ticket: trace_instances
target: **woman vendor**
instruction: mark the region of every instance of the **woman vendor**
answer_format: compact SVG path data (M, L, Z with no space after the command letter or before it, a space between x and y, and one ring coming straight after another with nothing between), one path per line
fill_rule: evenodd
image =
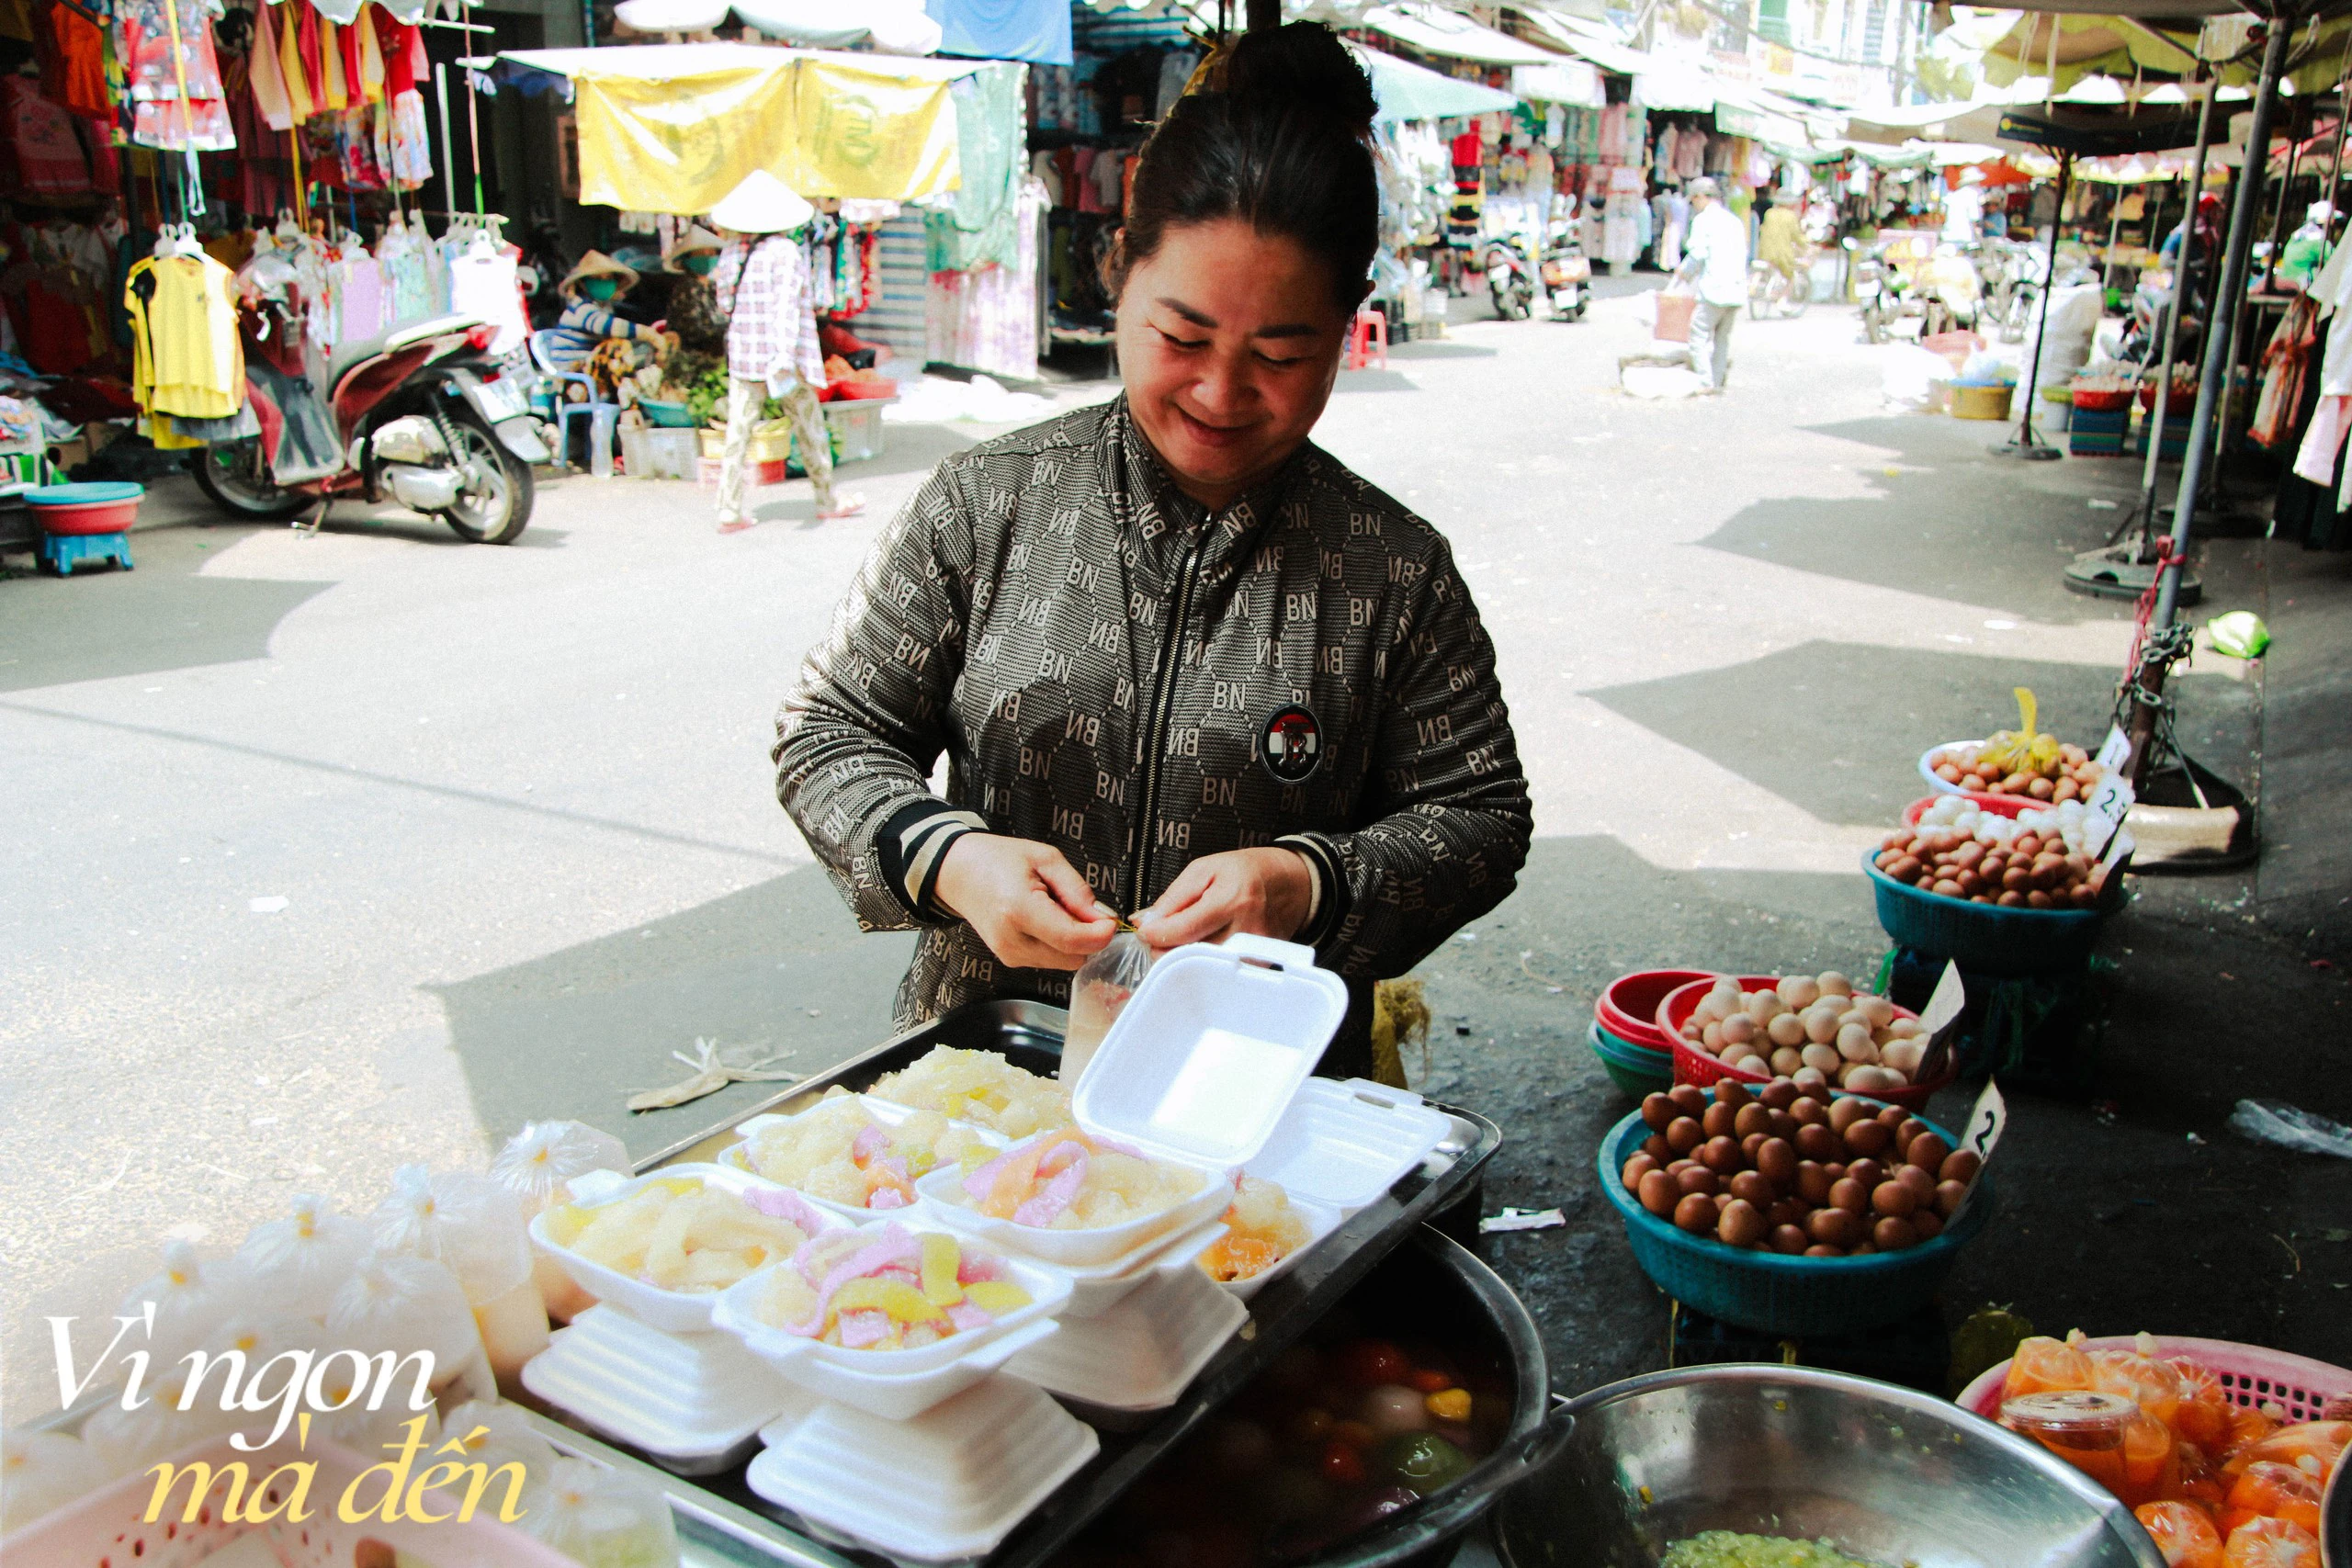
M548 356L562 368L575 368L606 341L638 344L656 353L673 341L664 329L666 323L641 324L620 316L612 308L639 280L635 270L597 250L585 253L558 287L566 305L550 334ZM642 364L654 354L631 356Z
M1320 1071L1366 1074L1372 982L1402 973L1509 893L1530 842L1530 805L1488 640L1442 535L1307 441L1332 389L1347 328L1366 290L1379 228L1368 79L1328 28L1303 22L1244 36L1171 110L1143 148L1112 270L1123 396L950 457L886 531L778 716L778 794L866 929L920 929L917 954L897 998L901 1028L983 998L1068 998L1069 974L1111 940L1121 912L1159 949L1246 931L1306 943L1351 984L1351 1010ZM950 761L944 800L926 782L943 750Z

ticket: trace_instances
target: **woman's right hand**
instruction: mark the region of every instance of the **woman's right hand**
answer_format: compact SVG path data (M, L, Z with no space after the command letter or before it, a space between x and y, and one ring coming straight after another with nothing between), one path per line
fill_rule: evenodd
M1116 931L1115 915L1098 902L1088 884L1058 850L1044 843L1001 835L972 832L958 837L949 847L941 863L933 895L939 904L971 925L1000 961L1012 967L1073 971L1109 943Z

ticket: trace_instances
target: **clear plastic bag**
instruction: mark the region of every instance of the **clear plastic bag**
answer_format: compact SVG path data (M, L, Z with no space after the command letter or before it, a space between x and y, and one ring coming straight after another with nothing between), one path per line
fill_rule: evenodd
M466 1442L466 1461L484 1463L492 1472L510 1462L521 1465L529 1483L549 1477L560 1455L532 1426L521 1407L505 1403L477 1400L465 1403L449 1411L444 1421L445 1435ZM492 1485L491 1495L503 1496L503 1480Z
M2240 1100L2227 1122L2230 1127L2247 1138L2304 1153L2352 1158L2352 1128L2280 1100Z
M349 1277L354 1264L372 1247L368 1225L356 1218L334 1213L331 1200L317 1194L296 1195L288 1217L254 1227L235 1257L235 1263L248 1274L254 1292L281 1315L322 1319L341 1284Z
M373 1356L389 1350L402 1358L419 1350L430 1353L435 1360L436 1384L452 1377L481 1353L481 1342L466 1294L447 1268L431 1259L379 1251L363 1256L336 1296L325 1320L326 1345L333 1349L353 1348Z
M549 1121L527 1123L504 1146L491 1163L490 1177L516 1196L526 1222L563 1198L570 1179L593 1170L610 1170L625 1176L634 1174L625 1145L614 1135L577 1122Z
M109 1478L96 1454L76 1435L25 1429L0 1431L0 1534L11 1533L82 1497Z
M151 1301L156 1309L151 1336L135 1326L119 1341L119 1351L147 1350L155 1367L175 1361L198 1348L232 1316L243 1315L254 1299L251 1279L243 1266L233 1258L206 1263L187 1242L172 1241L164 1247L164 1270L129 1292L118 1308L118 1316L138 1316Z
M1121 931L1104 949L1091 957L1073 977L1058 1079L1073 1090L1111 1027L1156 960L1159 953L1132 931Z
M470 1303L480 1307L510 1292L531 1276L531 1255L519 1202L508 1187L488 1177L455 1172L431 1175L424 1166L412 1164L395 1170L392 1193L376 1209L372 1221L374 1241L379 1250L433 1259L444 1265L457 1279Z
M530 1492L522 1528L585 1568L675 1568L680 1560L673 1522L666 1498L656 1487L583 1460L560 1458Z

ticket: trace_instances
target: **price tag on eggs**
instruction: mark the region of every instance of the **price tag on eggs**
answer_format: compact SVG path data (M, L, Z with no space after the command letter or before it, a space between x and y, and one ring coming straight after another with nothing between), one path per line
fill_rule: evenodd
M2129 736L2120 726L2112 726L2096 757L2102 771L2111 774L2123 772L2131 757L2132 749Z
M2006 1103L1995 1081L1988 1078L1984 1089L1979 1096L1960 1135L1959 1148L1973 1152L1977 1157L1979 1172L1989 1164L1990 1157L2006 1127ZM1973 1200L1977 1185L1972 1178L1969 1191L1945 1223L1947 1229L1957 1224Z
M1966 1002L1964 984L1956 964L1949 961L1919 1017L1929 1042L1915 1080L1921 1083L1937 1082L1943 1078L1952 1048L1951 1035Z
M2094 790L2086 810L2084 820L2086 852L2093 855L2100 854L2121 826L2135 798L2131 785L2120 773L2109 773Z

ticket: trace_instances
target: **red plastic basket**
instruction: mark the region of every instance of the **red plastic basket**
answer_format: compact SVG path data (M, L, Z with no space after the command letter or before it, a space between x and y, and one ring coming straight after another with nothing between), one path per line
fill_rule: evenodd
M1726 1077L1747 1084L1766 1084L1772 1076L1729 1067L1717 1059L1691 1047L1679 1030L1718 976L1711 976L1674 989L1658 1004L1657 1029L1671 1042L1675 1082L1706 1087ZM1924 1113L1933 1094L1953 1080L1958 1072L1957 1053L1949 1055L1951 1065L1943 1076L1930 1082L1916 1083L1901 1089L1873 1091L1866 1097L1902 1106L1917 1114ZM1736 976L1743 991L1778 986L1779 976ZM1917 1020L1917 1013L1897 1007L1896 1016Z
M2317 1420L2329 1401L2352 1396L2352 1371L2303 1357L2239 1343L2195 1337L2154 1336L2159 1358L2188 1357L2215 1373L2232 1404L2248 1408L2273 1402L2285 1409L2287 1424ZM1988 1420L1997 1417L2009 1361L2004 1360L1972 1381L1956 1403ZM2137 1337L2103 1337L2081 1341L2085 1349L2136 1349Z
M1697 980L1714 978L1713 972L1682 969L1633 971L1609 983L1595 1003L1595 1018L1602 1029L1624 1043L1650 1049L1666 1055L1670 1050L1670 1041L1658 1033L1656 1019L1658 1006L1668 992Z

